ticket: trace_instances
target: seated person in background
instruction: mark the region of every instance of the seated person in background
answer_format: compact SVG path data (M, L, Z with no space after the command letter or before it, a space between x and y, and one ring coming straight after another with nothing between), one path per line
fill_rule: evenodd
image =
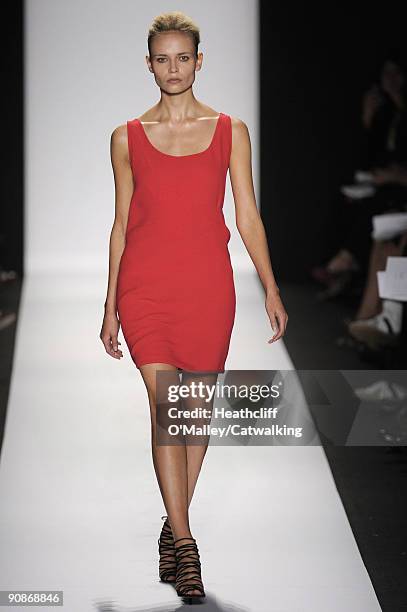
M393 210L404 210L403 205L407 200L407 183L404 179L404 171L407 167L407 87L406 72L401 61L389 55L382 64L380 76L380 84L375 84L364 94L362 112L362 123L367 139L367 149L366 156L368 169L374 174L373 182L378 188L374 196L367 198L363 201L353 202L349 197L345 200L352 203L352 209L348 208L349 215L345 219L346 224L341 248L325 266L315 267L312 271L313 278L328 285L337 280L338 276L367 268L371 242L370 236L372 229L371 219L374 215Z
M367 278L362 298L354 320L347 324L350 335L356 339L365 343L372 349L376 349L397 344L401 329L403 309L403 303L392 300L382 300L379 295L377 272L386 269L387 256L404 256L407 251L407 231L391 240L381 241L374 241L370 256L369 269Z
M390 56L385 59L382 64L379 83L375 83L364 95L362 103L362 123L366 137L366 165L368 169L376 167L385 167L394 162L399 163L407 159L406 85L406 71L401 61L397 58Z

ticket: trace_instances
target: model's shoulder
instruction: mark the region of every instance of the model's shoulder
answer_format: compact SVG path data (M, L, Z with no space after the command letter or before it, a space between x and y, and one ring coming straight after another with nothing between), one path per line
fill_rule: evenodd
M113 129L112 133L111 134L111 139L112 143L116 143L119 144L123 143L127 144L127 122L125 123L120 125Z
M229 115L231 119L232 127L237 127L238 129L242 129L246 128L247 130L247 127L244 121L241 119L237 117L230 115Z
M232 131L234 140L243 139L247 139L249 136L249 131L247 126L245 122L241 119L237 117L230 116L231 120Z
M127 127L127 122L120 125L113 129L110 140L110 147L112 158L116 161L129 161L129 153Z

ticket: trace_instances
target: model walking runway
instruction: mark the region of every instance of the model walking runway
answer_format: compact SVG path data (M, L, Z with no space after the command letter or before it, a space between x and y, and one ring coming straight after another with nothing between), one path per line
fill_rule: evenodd
M233 274L228 248L230 232L225 223L223 212L225 185L232 145L231 117L220 112L210 145L202 151L194 154L177 156L161 152L150 142L140 120L136 119L127 122L129 155L135 187L130 206L126 235L126 245L121 259L117 284L117 306L123 333L131 355L137 367L154 362L168 363L187 370L224 371L235 315L235 292Z

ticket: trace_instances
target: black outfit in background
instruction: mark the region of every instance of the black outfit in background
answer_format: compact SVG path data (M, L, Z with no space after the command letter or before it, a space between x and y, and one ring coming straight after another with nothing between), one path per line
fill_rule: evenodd
M373 230L372 217L379 214L407 210L407 188L397 184L386 184L381 186L376 186L376 192L374 196L349 203L348 229L342 246L348 250L354 255L363 270L367 270L372 242L371 234ZM383 168L392 163L407 164L407 112L405 107L400 111L386 95L384 104L377 111L372 121L370 129L366 130L366 169ZM399 236L394 241L398 242Z
M407 163L407 109L404 107L401 111L387 95L383 93L384 97L384 102L378 109L373 117L371 125L369 129L364 128L366 137L365 141L366 149L366 167L370 170L375 167L384 167L393 162L398 163ZM406 102L406 94L402 97Z

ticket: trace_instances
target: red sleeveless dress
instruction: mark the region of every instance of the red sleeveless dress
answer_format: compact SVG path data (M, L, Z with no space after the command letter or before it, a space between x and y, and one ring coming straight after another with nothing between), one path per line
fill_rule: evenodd
M223 213L225 186L232 145L232 128L230 116L220 112L211 144L204 151L190 155L176 156L161 152L151 143L141 123L137 118L127 122L129 155L134 181L134 190L130 204L126 235L126 242L120 263L117 282L116 304L122 331L133 361L137 367L150 363L167 363L188 371L224 372L235 315L236 300L233 273L228 246L230 235Z

